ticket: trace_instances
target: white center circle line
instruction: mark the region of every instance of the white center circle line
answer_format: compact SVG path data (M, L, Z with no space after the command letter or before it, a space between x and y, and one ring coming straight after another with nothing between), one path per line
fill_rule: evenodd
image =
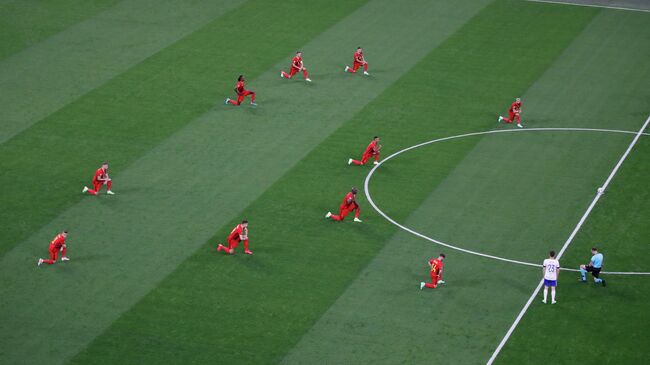
M370 193L369 187L369 183L376 170L387 161L403 153L438 142L474 136L501 133L530 132L535 131L570 131L593 132L614 133L631 134L635 135L639 132L631 131L607 129L583 128L528 128L526 129L515 129L493 130L469 133L435 139L411 146L398 151L385 158L371 169L364 182L364 187L366 198L375 211L388 221L399 228L416 236L439 245L458 251L478 256L510 263L541 268L539 264L511 259L479 252L467 249L450 244L425 235L409 228L397 222L381 210L375 203ZM603 272L603 274L618 275L650 275L650 272ZM578 271L580 270L563 268L564 271ZM645 136L649 136L650 133L641 133Z

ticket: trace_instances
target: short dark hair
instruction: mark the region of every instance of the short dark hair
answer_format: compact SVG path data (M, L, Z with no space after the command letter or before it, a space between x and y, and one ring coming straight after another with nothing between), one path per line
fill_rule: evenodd
M440 253L439 256L445 258L446 258L446 255L444 253Z
M599 250L595 247L592 247L591 250L593 251L597 251Z
M68 232L69 231L65 230L62 232L67 234Z
M108 161L104 161L106 162L102 162L102 165L108 165Z
M357 49L361 49L363 47L359 46L358 47Z
M238 77L238 81L241 81L244 76L245 75L239 75Z
M555 257L556 254L554 250L551 250L549 254L550 254L550 257Z
M356 187L352 187L351 191L354 193L358 192L358 189Z
M247 223L248 223L248 220L244 219L243 221L242 219L242 224Z
M302 53L302 51L301 50L297 50L296 53Z
M375 139L380 138L378 136L374 136L373 139Z

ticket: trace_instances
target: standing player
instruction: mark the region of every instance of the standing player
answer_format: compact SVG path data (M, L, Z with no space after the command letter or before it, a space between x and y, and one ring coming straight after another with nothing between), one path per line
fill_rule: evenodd
M345 72L356 73L358 69L363 65L364 75L369 76L368 69L368 63L365 59L363 55L362 48L358 47L354 54L353 65L352 69L346 65L345 70Z
M334 215L330 212L326 213L326 218L330 218L336 221L343 221L346 216L354 210L355 214L354 222L362 222L359 218L360 208L356 201L356 195L358 191L356 187L352 187L351 192L347 193L341 205L340 206L339 215Z
M302 53L299 51L297 51L295 56L293 57L291 66L288 75L285 71L281 71L281 77L284 78L291 79L297 72L302 72L305 79L305 81L309 82L313 81L309 78L307 70L304 66L302 58Z
M248 220L244 220L234 228L231 232L227 238L228 248L221 244L218 244L216 250L220 252L223 251L229 254L234 254L234 251L240 242L244 241L244 253L250 255L254 253L249 250L248 227Z
M556 254L555 251L550 251L549 257L543 261L543 270L544 280L543 303L547 304L548 288L551 287L551 304L556 304L556 289L557 281L559 277L560 267L559 261L555 258Z
M50 259L45 259L39 258L38 263L38 267L43 263L50 265L55 263L57 258L58 252L62 253L61 261L69 261L69 259L66 255L67 248L65 242L67 235L68 231L64 231L58 235L50 242L49 249Z
M373 139L367 147L365 151L362 156L362 160L355 160L351 158L348 161L348 165L352 164L359 165L363 165L367 163L373 156L375 160L373 164L377 165L379 160L381 145L377 145L380 140L379 136L374 136Z
M95 174L93 178L92 182L94 189L90 189L85 185L81 193L85 193L87 192L92 195L98 195L100 191L102 186L106 185L107 189L107 194L112 195L116 194L111 191L112 181L108 174L108 162L103 162L100 168L96 170Z
M423 282L420 283L420 291L425 287L434 289L437 288L438 284L442 284L446 283L442 280L443 272L443 262L445 258L445 254L441 253L437 258L433 258L428 261L428 264L430 268L431 283L427 283Z
M505 123L511 123L516 120L517 126L517 127L522 128L521 120L520 116L522 103L520 98L516 98L516 99L511 105L508 112L509 114L509 118L505 118L499 115L498 122L505 121L507 122Z
M597 248L593 247L591 250L592 256L590 262L586 265L580 265L581 281L586 283L586 273L590 272L594 278L594 283L601 283L603 287L607 285L604 279L599 278L600 271L601 271L604 258L603 254L599 253Z
M255 99L256 95L254 91L245 89L245 79L243 75L239 75L237 83L235 89L234 89L237 95L237 99L236 101L226 97L225 104L231 104L237 106L241 105L246 96L251 95L251 105L256 106Z

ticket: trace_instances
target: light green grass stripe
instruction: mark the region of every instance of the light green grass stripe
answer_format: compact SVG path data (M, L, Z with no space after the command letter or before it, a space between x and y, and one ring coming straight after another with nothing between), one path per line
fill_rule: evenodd
M116 4L120 0L58 0L36 1L12 0L1 0L0 5L0 50L0 60L35 44L42 40L92 16Z
M119 195L110 199L88 199L70 209L2 258L2 277L10 278L11 284L1 289L12 311L3 313L1 318L10 330L3 334L4 357L13 359L40 360L48 359L50 363L60 363L80 349L140 298L213 234L214 230L234 218L237 213L262 193L314 146L374 98L485 5L487 1L442 2L432 5L425 1L413 3L409 7L387 0L376 0L366 5L304 47L306 66L312 68L314 83L306 85L301 81L279 79L279 67L285 68L290 58L249 85L259 93L260 108L234 108L217 105L214 111L196 120L120 174L115 189ZM64 225L75 232L70 245L77 264L56 267L58 280L45 280L33 286L33 275L48 277L53 274L45 270L35 271L34 259L54 230ZM368 78L342 73L343 65L350 62L351 53L358 44L366 46L374 77ZM59 341L51 337L45 328L57 328L66 334ZM49 307L64 308L56 317L41 309ZM360 23L365 24L363 33L357 32ZM73 294L76 299L72 304L69 299Z
M540 274L535 270L448 252L448 286L436 292L415 293L418 281L427 279L424 259L444 250L400 231L396 236L285 359L285 363L305 363L318 359L323 363L385 362L426 363L433 355L451 363L484 363L537 283ZM589 202L591 197L629 142L630 136L575 133L517 134L484 137L458 166L406 222L408 226L448 242L458 243L464 247L509 257L541 262L549 249L559 249ZM635 129L645 120L636 117L646 111L647 105L637 101L648 97L645 57L644 32L631 36L641 26L623 14L617 19L604 13L597 17L525 94L525 122L530 126L568 126ZM542 330L526 331L536 339L517 341L527 347L515 350L506 363L529 363L548 355L546 346L535 350L536 356L530 356L531 349L543 342L558 327L551 322ZM427 160L446 153L447 146L434 144L389 162L386 179L399 174L399 159L420 160L423 166ZM570 336L576 343L565 351L572 351L593 333L586 325L566 319L566 341ZM574 362L599 350L589 347ZM647 320L633 329L643 333ZM575 327L585 327L583 336L576 335ZM381 169L372 184L382 183ZM427 185L413 178L413 188ZM628 24L613 31L611 26L621 22ZM603 355L613 350L603 342ZM637 95L631 102L622 95ZM608 321L617 320L617 316L609 314ZM648 298L639 295L639 303ZM546 309L537 303L533 308ZM381 196L375 199L381 205Z
M103 84L112 78L206 24L213 19L242 4L246 0L202 0L191 2L144 0L122 2L31 47L0 61L0 87L4 90L0 95L0 144L81 96Z

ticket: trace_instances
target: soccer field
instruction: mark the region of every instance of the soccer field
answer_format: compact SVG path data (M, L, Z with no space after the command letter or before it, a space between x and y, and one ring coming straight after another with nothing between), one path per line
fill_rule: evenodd
M523 364L643 364L650 356L650 121L650 7L642 1L576 1L582 6L518 0L331 0L327 1L201 0L92 0L20 1L0 0L0 337L0 364ZM562 253L556 305L541 303L541 263L551 250ZM251 257L240 246L232 257L214 250L243 218L249 220ZM102 161L109 161L115 195L88 196L81 193ZM362 223L327 220L353 185L357 187ZM578 265L588 263L594 245L604 254L605 285L579 282ZM37 266L54 235L66 229L69 261ZM428 259L445 252L445 285L420 291L419 282L429 280ZM223 105L242 73L258 104ZM374 135L381 136L381 164L352 167ZM313 82L305 82L301 73L289 80L279 77L299 49ZM523 98L522 128L497 121L517 96ZM369 63L369 76L344 72L359 45Z

